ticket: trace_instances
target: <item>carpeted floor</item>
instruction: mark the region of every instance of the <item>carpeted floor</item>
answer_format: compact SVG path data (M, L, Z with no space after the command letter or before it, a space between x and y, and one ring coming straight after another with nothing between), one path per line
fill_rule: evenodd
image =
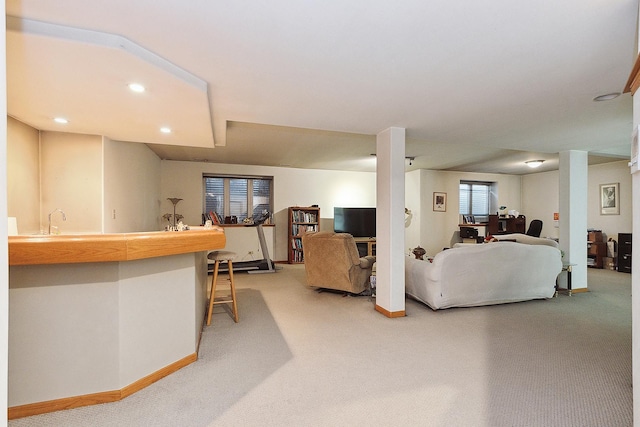
M551 299L486 307L450 309L436 312L417 302L408 299L405 318L389 319L374 311L370 297L348 297L328 292L320 293L304 286L304 266L287 264L275 274L237 274L240 321L237 325L221 307L215 310L211 327L205 328L198 361L122 401L10 421L10 427L35 426L350 426L358 425L459 426L632 426L631 326L631 275L605 270L588 270L590 292Z

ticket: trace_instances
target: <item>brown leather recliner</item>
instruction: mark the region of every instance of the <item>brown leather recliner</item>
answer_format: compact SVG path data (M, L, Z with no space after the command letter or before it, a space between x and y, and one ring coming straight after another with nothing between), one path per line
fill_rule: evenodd
M360 257L357 248L356 243L352 235L345 233L323 232L305 233L302 238L307 285L313 287L338 290L358 294L369 288L368 284L375 258L374 256Z

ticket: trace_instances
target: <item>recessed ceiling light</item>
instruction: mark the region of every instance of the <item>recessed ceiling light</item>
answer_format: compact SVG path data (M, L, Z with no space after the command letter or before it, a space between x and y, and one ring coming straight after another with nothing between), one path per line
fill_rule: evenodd
M167 134L171 133L171 129L168 127L161 127L160 130L160 132Z
M130 90L135 91L133 92L141 93L145 91L145 87L141 84L137 83L130 83L128 86Z
M613 92L615 93L610 93L598 96L593 99L593 101L599 102L600 101L604 101L611 100L616 98L621 95L620 94L619 92Z
M544 161L545 160L530 160L532 161L527 161L524 163L531 168L536 168L540 166L541 166Z
M61 124L67 124L68 122L69 121L65 118L61 117L57 117L53 119L54 121L55 122Z

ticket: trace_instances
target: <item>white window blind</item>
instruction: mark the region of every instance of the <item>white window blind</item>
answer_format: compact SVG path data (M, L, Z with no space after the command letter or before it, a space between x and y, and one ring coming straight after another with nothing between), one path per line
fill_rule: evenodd
M273 213L272 194L273 177L214 176L210 175L203 175L204 201L204 214L214 211L222 218L229 216L236 216L239 222L248 217L254 217L266 210L270 213Z
M490 209L490 198L492 183L488 182L461 181L459 191L459 213L463 215L473 215L476 222L487 222Z

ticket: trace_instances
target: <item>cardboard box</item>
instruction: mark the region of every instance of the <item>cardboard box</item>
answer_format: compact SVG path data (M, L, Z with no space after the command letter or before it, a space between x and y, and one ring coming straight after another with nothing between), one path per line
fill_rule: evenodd
M603 260L603 267L604 269L615 270L616 266L615 265L615 258L609 257L604 257Z

